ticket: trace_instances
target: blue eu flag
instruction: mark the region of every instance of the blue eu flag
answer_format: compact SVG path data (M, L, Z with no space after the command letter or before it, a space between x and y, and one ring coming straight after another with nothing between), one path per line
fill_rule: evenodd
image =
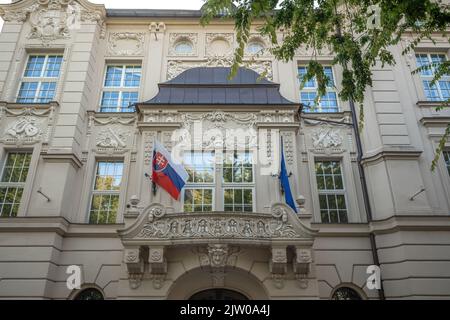
M285 197L286 204L290 206L297 214L298 212L292 194L289 181L289 177L287 172L284 154L284 151L283 140L281 140L281 156L282 154L281 163L281 170L279 178L281 183L281 184Z

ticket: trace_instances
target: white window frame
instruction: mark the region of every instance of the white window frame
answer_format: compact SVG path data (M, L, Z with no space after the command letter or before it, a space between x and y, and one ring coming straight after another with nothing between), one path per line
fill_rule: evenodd
M443 97L440 85L439 83L436 83L435 86L439 95L439 100L429 100L426 93L424 83L424 81L429 81L431 82L434 78L435 74L435 70L432 66L432 70L433 74L429 76L427 75L423 75L419 72L420 73L417 73L420 79L420 84L422 89L422 93L424 98L426 101L435 102L439 102L446 101ZM416 67L416 68L420 68L417 62L417 55L426 55L428 60L428 64L432 63L431 55L437 55L444 56L444 57L447 62L449 58L447 54L442 52L415 52L414 56ZM441 81L442 80L446 81L450 81L450 75L446 76L448 77L442 77Z
M224 160L222 163L220 172L221 178L221 184L220 188L223 202L223 208L225 212L225 189L252 189L252 212L256 212L256 203L255 199L256 189L255 183L256 179L255 174L254 152L250 150L235 150L232 152L243 153L250 153L252 157L252 183L246 182L241 183L237 182L224 182ZM250 212L246 212L242 211L242 213L252 213Z
M185 190L189 190L212 189L212 212L216 211L216 198L215 196L217 188L217 165L216 158L218 153L214 152L213 177L213 182L202 182L198 183L192 182L187 182L185 186L182 191L181 201L182 205L182 212L186 212L184 208L185 202ZM204 153L211 152L210 150L185 150L184 153ZM203 200L202 205L203 207Z
M334 69L332 65L327 64L323 64L323 68L330 67L333 77L334 87L328 87L327 85L326 92L329 93L335 93L336 97L337 110L333 112L326 111L322 111L322 105L320 99L318 105L310 107L312 111L306 111L309 113L338 113L342 111L337 90L336 83L336 74ZM318 84L316 78L309 81L314 81L315 87L305 87L300 90L300 102L302 103L301 93L315 93L318 97ZM300 85L302 81L300 73L300 68L303 67L308 68L308 64L297 64L297 77Z
M319 158L314 160L314 177L316 180L318 199L319 214L321 223L334 224L338 223L341 224L345 224L350 223L350 214L349 203L347 193L346 182L343 163L341 159L327 159ZM317 181L317 177L316 164L319 162L339 162L340 167L341 171L341 175L343 188L342 190L320 190ZM330 222L322 222L322 210L323 210L320 206L320 195L343 195L345 200L346 209L347 215L347 222L332 222L330 218ZM328 215L331 210L328 207ZM340 219L338 213L338 219Z
M115 92L119 93L118 102L115 112L119 113L123 113L122 109L123 93L128 92L137 93L138 101L140 97L140 90L142 83L142 79L143 71L142 64L138 63L127 63L122 62L122 63L106 63L102 82L102 90L100 95L99 108L99 112L104 113L111 113L111 111L102 111L102 108L108 108L113 109L113 106L110 107L102 106L104 92ZM140 81L139 86L135 87L124 87L125 81L125 75L127 67L141 67L141 77ZM108 67L122 67L121 81L120 86L106 86L106 78L108 70Z
M121 198L122 190L124 186L125 166L125 160L120 158L116 158L106 159L99 158L95 160L93 177L91 183L89 198L88 217L88 223L91 225L103 225L105 224L94 223L90 223L92 204L95 195L118 195L118 210L116 214L116 221L113 223L106 223L106 225L111 224L116 224L119 218L120 210L120 203ZM113 162L122 163L123 167L121 179L121 184L119 190L95 190L95 186L97 175L98 165L103 162ZM98 217L97 220L98 222Z
M64 55L59 53L55 53L37 54L29 53L27 56L25 65L23 69L21 80L18 87L16 95L16 99L15 99L17 103L30 103L28 102L20 102L18 101L20 97L19 95L23 83L38 83L38 85L32 103L44 103L42 102L38 102L39 96L40 90L41 92L42 83L55 83L55 93L53 97L50 101L54 100L57 93L58 85L60 77L62 72L63 66L63 61L61 62L61 66L59 72L59 77L44 77L49 58L51 56L56 56L60 57L64 60ZM44 63L39 77L26 77L25 75L30 58L30 57L45 57Z
M22 188L22 195L20 200L17 215L13 217L18 217L20 212L20 208L22 205L25 194L25 190L27 183L29 177L33 167L33 151L11 150L7 150L4 156L4 160L2 164L0 175L0 188ZM3 175L6 168L7 161L10 154L30 154L30 163L28 168L28 172L24 182L2 182ZM0 211L0 216L2 216L1 212L3 208L3 204L1 204ZM7 217L12 217L11 215Z

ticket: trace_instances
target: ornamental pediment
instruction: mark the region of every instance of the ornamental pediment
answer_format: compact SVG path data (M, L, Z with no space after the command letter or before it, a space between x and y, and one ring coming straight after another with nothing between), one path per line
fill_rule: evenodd
M126 229L119 232L123 242L128 244L161 243L168 241L172 244L178 243L182 244L186 242L193 243L209 243L210 241L225 240L236 243L249 241L259 243L266 240L269 244L274 241L288 242L292 245L295 241L304 242L312 241L314 231L303 225L290 208L282 204L277 204L273 206L270 213L210 212L200 213L167 213L164 207L159 204L153 204L144 210L133 225Z

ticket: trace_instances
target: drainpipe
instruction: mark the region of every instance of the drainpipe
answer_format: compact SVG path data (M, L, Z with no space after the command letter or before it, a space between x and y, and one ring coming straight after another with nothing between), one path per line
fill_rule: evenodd
M368 190L366 177L364 168L362 163L363 155L363 151L358 122L355 105L353 99L350 99L349 102L350 107L352 116L352 125L354 132L356 141L357 151L357 161L360 178L361 181L362 191L367 218L369 225L373 222L373 217ZM374 264L380 267L379 258L377 250L375 235L373 231L370 231L369 238L370 238L371 248ZM380 278L380 288L378 291L380 300L385 300L385 296L384 291L382 280Z
M302 118L307 119L334 124L345 125L350 126L353 128L356 140L357 152L357 161L363 196L364 204L368 223L373 222L373 217L372 213L364 168L362 163L363 155L363 151L358 124L358 120L355 106L354 102L351 98L349 102L352 115L352 123L344 122L339 122L323 119L313 119L305 117L302 117L304 105L301 104L298 112L299 116L299 120ZM373 260L375 265L380 266L376 243L375 234L371 231L369 234L371 249ZM380 300L385 300L384 290L382 280L379 286L381 286L378 292Z

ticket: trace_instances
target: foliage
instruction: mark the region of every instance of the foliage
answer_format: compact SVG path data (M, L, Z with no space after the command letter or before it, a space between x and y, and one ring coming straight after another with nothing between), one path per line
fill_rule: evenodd
M340 97L343 101L353 100L360 108L360 126L364 123L363 105L366 88L372 86L372 70L374 66L394 65L399 58L389 49L393 46L399 44L404 35L413 36L412 40L401 54L410 54L425 38L434 41L433 37L442 36L448 40L447 29L450 23L450 6L446 0L280 0L206 0L203 10L202 24L206 24L218 17L234 19L238 43L230 77L235 75L244 58L244 50L254 24L259 32L270 39L272 43L272 52L277 59L288 62L293 59L298 48L304 47L312 53L308 66L308 73L302 80L301 86L315 77L318 83L318 99L326 93L326 77L319 59L321 53L330 51L334 53L333 65L340 65L343 70ZM443 75L449 74L449 62L436 66L429 66L437 69L434 81L438 81ZM380 7L380 24L373 29L368 22L373 22L373 5ZM445 145L448 134L442 141L441 146ZM439 108L449 107L448 102ZM442 149L437 151L438 156L442 153Z

